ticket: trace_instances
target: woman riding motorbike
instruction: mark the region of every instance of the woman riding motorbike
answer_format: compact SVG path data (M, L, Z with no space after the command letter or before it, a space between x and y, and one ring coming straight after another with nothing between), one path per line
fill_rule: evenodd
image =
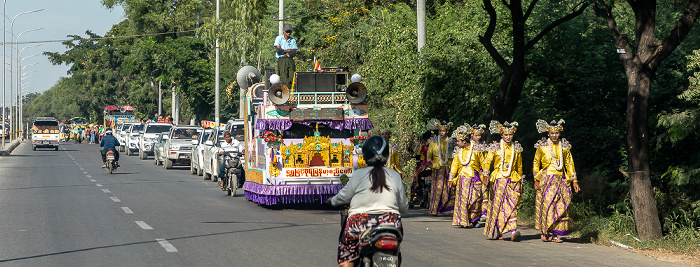
M348 217L344 231L341 235L338 251L338 263L342 266L353 266L359 257L359 237L365 230L374 228L383 223L391 223L403 233L400 213L408 212L408 202L405 187L399 174L395 171L385 167L389 154L389 145L384 139L378 136L373 136L364 141L362 148L363 157L369 167L356 170L347 184L338 194L328 200L335 206L349 204Z

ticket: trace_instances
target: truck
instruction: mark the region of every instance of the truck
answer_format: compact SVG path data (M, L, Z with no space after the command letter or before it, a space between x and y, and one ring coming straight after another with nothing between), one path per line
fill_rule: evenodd
M191 155L193 146L192 141L196 139L202 132L204 128L197 126L192 126L183 125L179 126L175 126L171 128L169 133L161 138L166 140L163 146L164 155L163 164L165 169L171 169L174 164L185 164L189 165L191 160Z
M238 71L239 85L250 85L245 96L244 111L244 174L245 180L242 186L246 199L266 206L297 203L324 203L330 197L338 193L343 187L342 179L351 177L355 169L367 167L360 150L360 142L373 127L368 117L369 109L365 102L368 90L361 82L361 76L356 74L352 76L352 82L348 82L348 72L341 68L333 68L323 72L296 72L291 89L278 82L280 77L275 77L274 69L266 68L265 81L257 81L250 77L262 77L254 67L247 66Z
M34 120L32 128L32 149L35 150L38 148L52 148L57 151L59 147L60 139L60 135L59 122L55 118L51 117L39 117Z

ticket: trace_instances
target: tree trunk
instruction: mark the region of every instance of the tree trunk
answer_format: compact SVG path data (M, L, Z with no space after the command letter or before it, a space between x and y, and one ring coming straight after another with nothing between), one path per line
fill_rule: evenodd
M649 142L648 109L649 91L653 72L634 63L627 71L628 79L627 111L626 118L628 162L628 171L630 182L630 194L637 231L641 238L657 239L663 237L654 193L652 189L650 175Z

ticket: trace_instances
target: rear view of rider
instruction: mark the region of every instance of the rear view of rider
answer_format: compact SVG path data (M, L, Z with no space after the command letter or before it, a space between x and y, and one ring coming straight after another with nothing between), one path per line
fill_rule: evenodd
M111 128L109 128L105 130L105 135L103 138L100 143L100 147L104 147L104 149L100 150L102 158L103 164L103 168L107 167L106 166L106 152L111 150L114 154L115 158L115 166L119 166L118 162L119 160L119 153L116 149L117 146L120 146L120 144L116 137L115 137L111 134L113 133Z
M342 266L353 266L359 258L359 240L362 233L366 230L377 227L381 223L391 223L403 233L400 213L408 212L408 202L404 185L399 174L395 171L385 167L389 154L389 144L382 138L378 136L373 136L364 141L362 148L363 157L369 167L356 170L347 184L339 193L330 199L331 204L336 206L350 203L348 217L341 238L338 250L338 263Z

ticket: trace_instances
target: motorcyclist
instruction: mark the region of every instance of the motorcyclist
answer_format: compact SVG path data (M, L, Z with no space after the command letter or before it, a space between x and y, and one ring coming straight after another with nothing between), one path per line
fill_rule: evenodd
M362 153L368 167L356 170L352 177L341 191L328 201L335 206L349 204L348 217L343 231L338 249L338 263L342 266L353 266L359 258L359 240L362 233L366 230L374 228L380 223L391 223L403 233L400 214L408 212L408 203L405 186L402 182L401 177L397 172L389 168L384 167L388 159L389 153L389 144L382 138L378 136L373 136L364 141L362 148Z
M105 168L106 166L106 155L107 151L113 151L115 158L115 165L119 168L118 160L119 162L119 153L116 149L120 144L116 137L113 136L113 132L111 128L107 128L105 131L105 135L103 139L102 139L100 143L100 147L104 147L104 149L100 150L102 158L103 163L104 163L102 167Z
M225 142L221 144L220 150L219 151L219 155L223 155L225 152L229 152L238 151L235 149L237 149L239 145L239 141L233 139L231 133L228 131L224 131L224 136ZM221 179L225 176L225 170L226 172L225 165L226 161L222 161L220 165L218 174L218 178Z

